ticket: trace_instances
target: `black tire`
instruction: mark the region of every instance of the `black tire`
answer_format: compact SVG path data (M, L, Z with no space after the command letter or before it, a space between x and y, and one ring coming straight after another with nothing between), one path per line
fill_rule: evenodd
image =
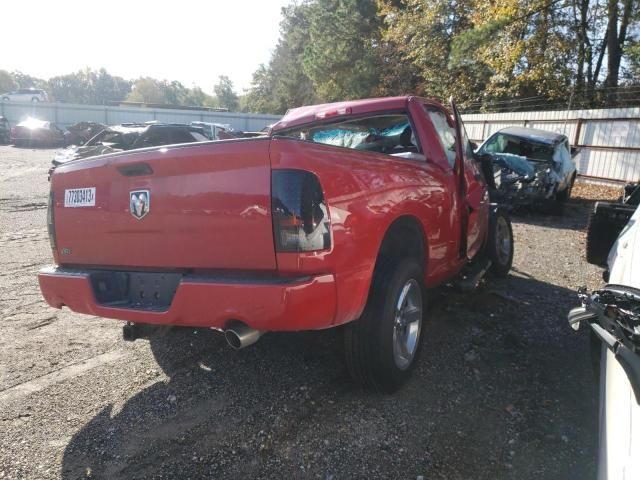
M557 193L556 197L557 201L558 201L563 203L568 201L571 195L572 190L575 182L575 175L573 175L569 183L566 188L562 191Z
M549 215L563 215L564 211L565 202L560 199L561 193L555 193L552 197L543 201L542 206L541 213Z
M494 277L502 278L507 276L512 266L514 250L513 234L511 222L507 213L503 210L499 208L491 213L489 219L489 229L486 247L486 252L487 256L492 262L488 272ZM506 245L505 240L508 240L508 246ZM504 237L508 234L508 238Z
M3 98L2 96L2 101L10 101L10 98L6 96L4 96Z
M33 97L31 101L33 102L31 103L38 103L39 101L40 100L36 97Z
M423 279L423 270L419 261L413 258L398 259L380 258L376 266L367 304L361 318L347 325L344 332L344 340L346 363L351 376L365 388L392 393L400 388L409 378L419 356L422 340L421 332L424 326L425 294ZM413 349L413 354L406 365L399 366L394 351L394 335L401 327L396 325L396 307L406 287L413 293L419 292L420 302L420 313L414 312L419 318L417 334Z
M588 221L586 239L586 258L588 263L600 266L606 266L609 252L616 240L620 232L626 223L626 220L622 219L617 215L604 203L598 202L590 213ZM620 205L619 208L625 208Z

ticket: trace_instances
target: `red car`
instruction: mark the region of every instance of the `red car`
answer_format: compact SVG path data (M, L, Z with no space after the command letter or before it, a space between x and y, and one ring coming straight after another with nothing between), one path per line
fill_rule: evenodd
M437 101L414 97L397 97L318 105L291 110L265 137L147 149L74 161L56 168L52 176L48 226L55 264L39 273L41 291L50 306L129 322L124 332L135 339L144 324L218 328L224 332L229 343L238 349L254 342L265 332L325 329L344 325L346 356L352 376L367 386L386 391L396 390L408 377L418 355L425 314L425 290L454 280L461 286L473 286L487 270L501 277L509 272L514 251L509 217L489 202L488 188L453 104L454 117Z
M10 142L16 146L45 146L49 147L60 146L64 144L64 133L55 123L30 118L21 122L11 129Z

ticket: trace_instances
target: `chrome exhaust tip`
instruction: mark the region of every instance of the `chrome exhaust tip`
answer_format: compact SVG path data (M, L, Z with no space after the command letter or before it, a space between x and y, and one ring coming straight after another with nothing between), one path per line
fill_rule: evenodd
M234 321L230 323L228 328L224 330L224 335L229 346L237 350L244 348L257 342L264 332L254 329L239 321Z

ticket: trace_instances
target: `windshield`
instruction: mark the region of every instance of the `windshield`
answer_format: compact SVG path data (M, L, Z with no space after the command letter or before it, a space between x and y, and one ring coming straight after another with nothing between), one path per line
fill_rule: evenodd
M505 153L525 157L530 160L548 161L552 161L554 150L553 146L529 140L524 138L498 133L491 138L482 148L480 153L499 154Z

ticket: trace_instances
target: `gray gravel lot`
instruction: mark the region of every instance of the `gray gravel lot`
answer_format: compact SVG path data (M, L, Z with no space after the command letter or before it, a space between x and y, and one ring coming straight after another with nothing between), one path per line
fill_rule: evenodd
M0 147L0 251L0 314L0 479L80 478L288 478L513 479L594 479L597 420L597 392L589 358L588 338L572 333L565 320L567 311L576 304L575 288L601 286L601 272L584 261L584 231L589 204L571 202L563 217L522 216L514 219L516 250L514 269L508 280L484 283L475 293L465 295L442 289L430 293L430 313L421 358L412 381L394 396L366 393L352 385L342 360L340 331L266 335L254 346L239 352L228 349L221 335L210 331L174 331L157 335L150 341L122 342L120 322L51 309L40 299L36 271L51 261L46 231L47 170L53 151Z

